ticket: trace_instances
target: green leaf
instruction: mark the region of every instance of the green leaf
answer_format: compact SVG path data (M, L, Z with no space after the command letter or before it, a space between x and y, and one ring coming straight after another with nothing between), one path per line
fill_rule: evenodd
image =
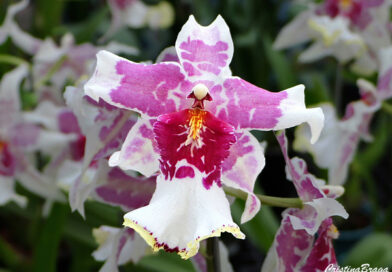
M263 38L263 43L266 55L274 73L278 84L278 87L283 90L293 86L297 84L297 81L293 70L290 63L283 53L280 52L273 49L271 39L265 36Z
M36 14L35 18L36 20L36 24L40 32L43 37L54 34L52 32L53 28L54 28L61 24L62 14L65 0L53 0L49 1L43 0L36 0Z
M56 264L58 253L59 246L63 232L63 229L67 218L70 212L68 207L66 205L55 203L53 206L50 214L43 224L41 231L39 235L38 241L34 251L33 264L33 272L49 272L56 271Z
M356 159L361 167L364 167L369 170L369 171L375 167L382 156L386 152L386 147L390 139L389 134L389 124L387 116L383 115L378 121L377 129L373 137L375 139L369 144L367 146L363 151L358 153Z
M136 265L149 271L169 272L176 271L189 271L193 272L194 270L193 266L189 260L185 260L181 259L179 255L174 253L169 253L161 251L157 254L149 255L145 257ZM134 269L135 272L140 270Z
M368 263L372 267L392 267L392 237L390 234L382 233L374 233L366 237L356 244L352 250L348 254L344 262L345 267L346 266L358 267L363 264Z

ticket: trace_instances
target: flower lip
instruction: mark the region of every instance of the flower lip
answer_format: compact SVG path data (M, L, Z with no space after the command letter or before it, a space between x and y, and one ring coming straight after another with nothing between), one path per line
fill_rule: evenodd
M186 97L195 99L194 103L192 106L192 108L197 108L204 109L204 100L211 101L212 101L212 98L210 94L209 95L209 90L207 86L201 83L199 83L192 88L192 92Z

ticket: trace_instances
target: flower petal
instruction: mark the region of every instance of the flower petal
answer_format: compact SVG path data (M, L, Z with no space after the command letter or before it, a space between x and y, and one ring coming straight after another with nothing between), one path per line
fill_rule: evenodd
M222 163L222 180L224 185L241 190L248 193L248 197L245 208L241 218L241 223L244 223L250 220L256 215L260 208L260 201L253 193L254 185L258 176L265 165L264 148L252 134L246 131L245 132L236 134L237 140L230 148L230 156Z
M315 234L324 220L332 216L339 216L345 219L347 219L349 215L344 208L339 202L334 199L330 198L319 198L313 200L309 202L304 203L304 209L300 210L293 215L289 215L290 220L293 226L293 228L297 230L302 229L311 235Z
M323 223L320 228L318 232L319 235L307 259L305 264L302 268L302 271L313 271L322 272L332 265L337 265L337 262L334 248L332 243L332 239L329 234L332 223L332 219L328 217Z
M15 183L13 177L7 177L3 175L0 174L0 206L5 204L11 201L13 201L22 207L26 207L27 202L27 198L24 196L19 195L14 191L14 187Z
M228 68L233 56L234 47L229 28L223 18L219 15L210 25L205 27L198 24L193 16L191 15L178 35L176 42L176 50L181 64L189 77L202 77L203 80L206 80L217 77L226 77L231 75L230 69Z
M15 124L18 120L18 115L20 108L20 104L19 89L23 79L27 76L28 72L28 67L25 65L20 65L15 69L7 73L2 77L0 85L0 133L7 133L10 127Z
M120 206L126 211L132 210L147 205L151 199L155 186L155 178L149 178L149 179L131 176L122 171L118 168L114 168L104 167L107 171L100 171L100 174L95 179L96 186L94 190L94 198L102 202L115 206Z
M351 103L347 106L346 111L345 119L341 121L337 120L334 109L330 104L322 105L323 111L325 112L327 120L327 128L321 133L320 140L311 146L305 138L308 133L306 128L300 127L296 132L296 141L294 145L295 149L301 151L309 151L314 157L315 161L321 168L328 168L329 184L336 185L342 185L345 181L348 172L348 168L356 151L357 146L361 137L367 137L368 126L373 114L377 109L379 105L367 105L364 101L360 100Z
M17 171L15 177L22 185L30 191L36 194L49 200L61 201L61 202L65 201L65 197L55 183L47 177L43 175L35 169L32 165L28 165L23 171Z
M167 62L151 65L134 63L106 51L100 51L97 55L97 64L96 69L92 77L85 85L85 91L87 95L97 101L101 98L108 103L117 107L133 110L151 117L156 117L164 113L176 112L180 109L182 104L188 105L189 103L185 102L185 96L180 89L185 77L179 64L174 62Z
M300 124L306 122L310 125L312 133L312 142L316 141L322 129L324 117L321 108L306 109L304 98L304 85L299 85L280 92L270 92L249 83L237 77L232 77L225 80L223 84L223 90L217 88L216 91L210 91L215 102L206 108L221 120L231 124L236 128L266 130L277 130L292 127Z
M35 38L28 33L21 30L15 21L15 15L28 6L29 2L28 0L23 0L9 6L7 12L6 17L0 29L0 45L4 42L8 36L11 37L12 41L20 48L27 53L31 55L35 54L38 50L42 42L42 40Z
M381 99L388 99L392 97L392 64L391 66L392 60L392 47L388 47L381 50L380 50L379 54L380 68L378 82L377 86L378 88L379 95Z
M239 228L232 220L228 201L222 189L214 183L207 191L201 182L202 174L197 168L192 167L195 177L175 178L166 181L163 175L158 176L157 181L157 187L149 205L139 209L127 213L124 217L124 225L132 228L141 235L154 250L164 249L167 251L177 252L182 258L187 259L193 256L197 253L200 241L212 237L220 236L221 232L229 232L238 238L243 239L244 237Z
M165 48L162 52L161 52L157 58L156 63L165 62L179 62L179 58L178 58L176 50L174 46L173 46Z
M120 150L112 154L109 161L109 166L118 166L124 170L132 170L137 171L147 177L149 177L159 170L159 155L152 125L155 120L152 120L143 118L139 118L136 123L129 132Z
M309 32L307 28L307 23L311 16L314 11L313 10L308 10L301 13L297 16L280 31L273 45L276 50L284 49L310 40Z
M223 161L229 154L230 145L235 142L234 128L218 119L208 112L200 109L192 109L159 116L154 125L154 131L160 154L160 167L162 174L157 177L157 187L149 205L131 212L125 215L125 225L135 229L146 241L155 250L163 249L177 252L185 259L192 257L197 253L200 241L213 236L220 236L220 232L229 231L238 238L244 238L238 227L232 220L228 201L221 187L221 165Z
M103 101L96 102L84 96L83 91L79 88L67 87L64 97L68 106L76 116L77 120L74 120L74 125L80 126L82 134L86 136L86 141L84 165L89 165L93 159L97 159L109 155L114 150L119 148L130 128L133 126L134 122L133 118L128 111L119 109L110 105Z
M328 16L313 16L308 22L311 34L316 40L316 44L323 45L327 55L334 55L342 64L354 58L360 57L364 53L366 52L367 48L361 36L350 29L349 22L346 18L337 16L339 17L332 18ZM310 52L303 52L300 57L300 61L312 61ZM317 58L325 54L320 52ZM312 53L315 53L314 49Z
M287 174L294 184L298 194L304 203L304 207L300 210L291 209L288 215L292 224L294 229L303 229L310 235L314 235L323 221L327 218L333 216L340 216L344 218L348 218L348 215L343 206L333 198L328 198L322 189L322 183L314 176L307 171L307 165L302 159L296 158L290 159L287 150L287 139L284 132L283 132L276 136L283 152L287 167Z
M297 230L293 229L290 219L286 216L284 216L280 227L276 234L274 242L269 251L262 267L262 272L279 271L291 271L289 272L299 271L305 260L312 248L314 237L303 230Z
M146 254L147 250L146 244L145 244L143 239L132 231L123 229L106 226L102 226L93 230L93 234L100 247L92 253L93 257L98 261L106 261L102 268L101 266L100 272L113 272L118 271L118 266L126 263L130 261L137 262Z

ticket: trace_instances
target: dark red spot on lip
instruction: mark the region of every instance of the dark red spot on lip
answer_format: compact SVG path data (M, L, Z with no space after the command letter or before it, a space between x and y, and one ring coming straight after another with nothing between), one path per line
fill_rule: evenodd
M176 172L175 177L178 178L185 178L187 177L194 178L195 176L194 170L191 167L187 166L181 166Z
M9 148L8 143L0 141L0 175L7 176L11 176L14 174L15 170L15 160Z

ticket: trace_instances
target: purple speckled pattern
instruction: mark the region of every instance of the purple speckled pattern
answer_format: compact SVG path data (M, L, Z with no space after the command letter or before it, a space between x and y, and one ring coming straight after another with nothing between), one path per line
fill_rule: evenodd
M219 75L222 69L229 65L228 61L229 57L227 53L228 45L227 43L221 41L217 41L214 45L209 45L205 43L201 40L192 40L188 36L188 40L181 43L179 47L180 51L180 59L184 68L188 75L188 76L199 75L203 74L205 72L214 74Z
M190 106L186 98L196 84L201 83L205 84L209 90L213 101L206 104L206 109L221 120L230 124L237 128L249 129L272 130L285 115L281 108L283 100L287 102L285 108L289 113L292 108L302 107L295 96L289 98L287 91L277 92L271 92L253 85L237 77L231 77L229 66L233 53L233 42L228 27L220 15L209 27L203 27L196 23L195 19L191 16L179 34L176 43L176 47L179 63L162 61L164 56L160 56L160 63L154 64L140 64L125 60L107 52L98 53L98 65L95 73L86 86L86 90L96 96L104 98L106 102L139 112L150 117L156 117L160 115L185 109ZM115 67L115 71L105 71L106 63ZM167 51L172 53L174 48ZM288 122L285 126L292 126ZM298 123L297 119L291 122ZM288 97L292 102L286 101ZM307 121L305 117L302 121Z
M156 117L164 113L170 113L178 110L175 100L169 98L169 95L174 95L180 100L185 99L185 95L179 91L181 84L184 84L185 78L180 66L176 63L170 63L168 62L150 65L140 64L127 61L119 61L116 65L117 74L122 75L122 79L117 89L111 90L110 96L113 101L131 109L136 109L152 117ZM177 95L174 93L177 88Z
M246 164L249 168L243 170L250 171L256 166L256 159L252 156L247 156L248 155L253 155L252 152L254 152L254 147L250 143L250 139L249 135L246 135L242 133L236 133L237 142L231 146L230 151L230 155L224 161L222 165L222 173L228 172L232 170L238 160L244 157L246 157ZM238 185L242 188L249 191L253 191L253 184L247 183L244 177L247 173L236 171L225 174L232 180L235 180Z
M275 252L275 254L269 254L266 262L271 262L268 258L278 258L274 261L276 264L273 271L297 272L323 272L329 264L337 265L336 257L332 242L332 239L336 238L335 233L331 233L331 229L334 229L333 223L331 218L325 219L319 227L317 239L303 230L294 230L288 217L284 216L280 227L276 235L274 243L270 250ZM295 210L288 210L286 214L295 213ZM269 272L270 270L263 269L262 272Z
M301 263L311 249L313 242L314 238L310 235L304 230L294 230L288 217L285 217L282 221L281 225L276 235L274 244L275 248L273 246L272 250L276 250L277 255L279 260L278 262L280 266L277 271L294 272L300 271L300 267Z
M300 271L307 272L323 272L330 265L337 265L337 261L334 248L332 242L333 238L329 235L330 229L333 223L331 218L326 218L328 219L324 220L320 227L319 234L317 239L307 259L305 264Z
M216 88L211 90L211 94L214 99L214 102L211 107L211 111L219 118L223 121L227 122L237 128L238 127L245 129L253 129L270 130L275 127L283 113L279 107L282 101L287 98L287 94L285 91L274 93L255 86L237 77L232 77L225 80L222 89Z
M315 177L307 171L306 162L298 158L290 159L288 155L287 144L287 139L284 132L282 132L276 136L280 145L286 162L287 168L298 194L302 200L306 202L314 199L321 198L325 196L321 189L317 187L314 181Z
M133 177L128 175L118 168L112 168L107 174L106 179L104 184L99 186L95 189L96 194L100 200L112 205L119 206L127 211L139 208L148 204L155 188L155 178L148 178L150 179Z
M242 223L252 219L255 214L259 211L260 206L260 202L257 197L253 194L253 190L257 177L264 166L265 162L263 154L264 151L257 139L253 135L248 132L237 132L235 135L237 139L236 143L233 144L230 149L230 153L229 157L225 159L222 165L222 178L224 185L241 190L249 194L243 214L241 218Z
M222 18L218 16L215 21L208 26L204 27L199 25L195 20L192 15L183 27L177 38L176 45L177 54L180 62L189 77L196 76L212 77L217 76L221 76L225 73L228 73L228 67L231 61L233 53L233 44L229 29Z

